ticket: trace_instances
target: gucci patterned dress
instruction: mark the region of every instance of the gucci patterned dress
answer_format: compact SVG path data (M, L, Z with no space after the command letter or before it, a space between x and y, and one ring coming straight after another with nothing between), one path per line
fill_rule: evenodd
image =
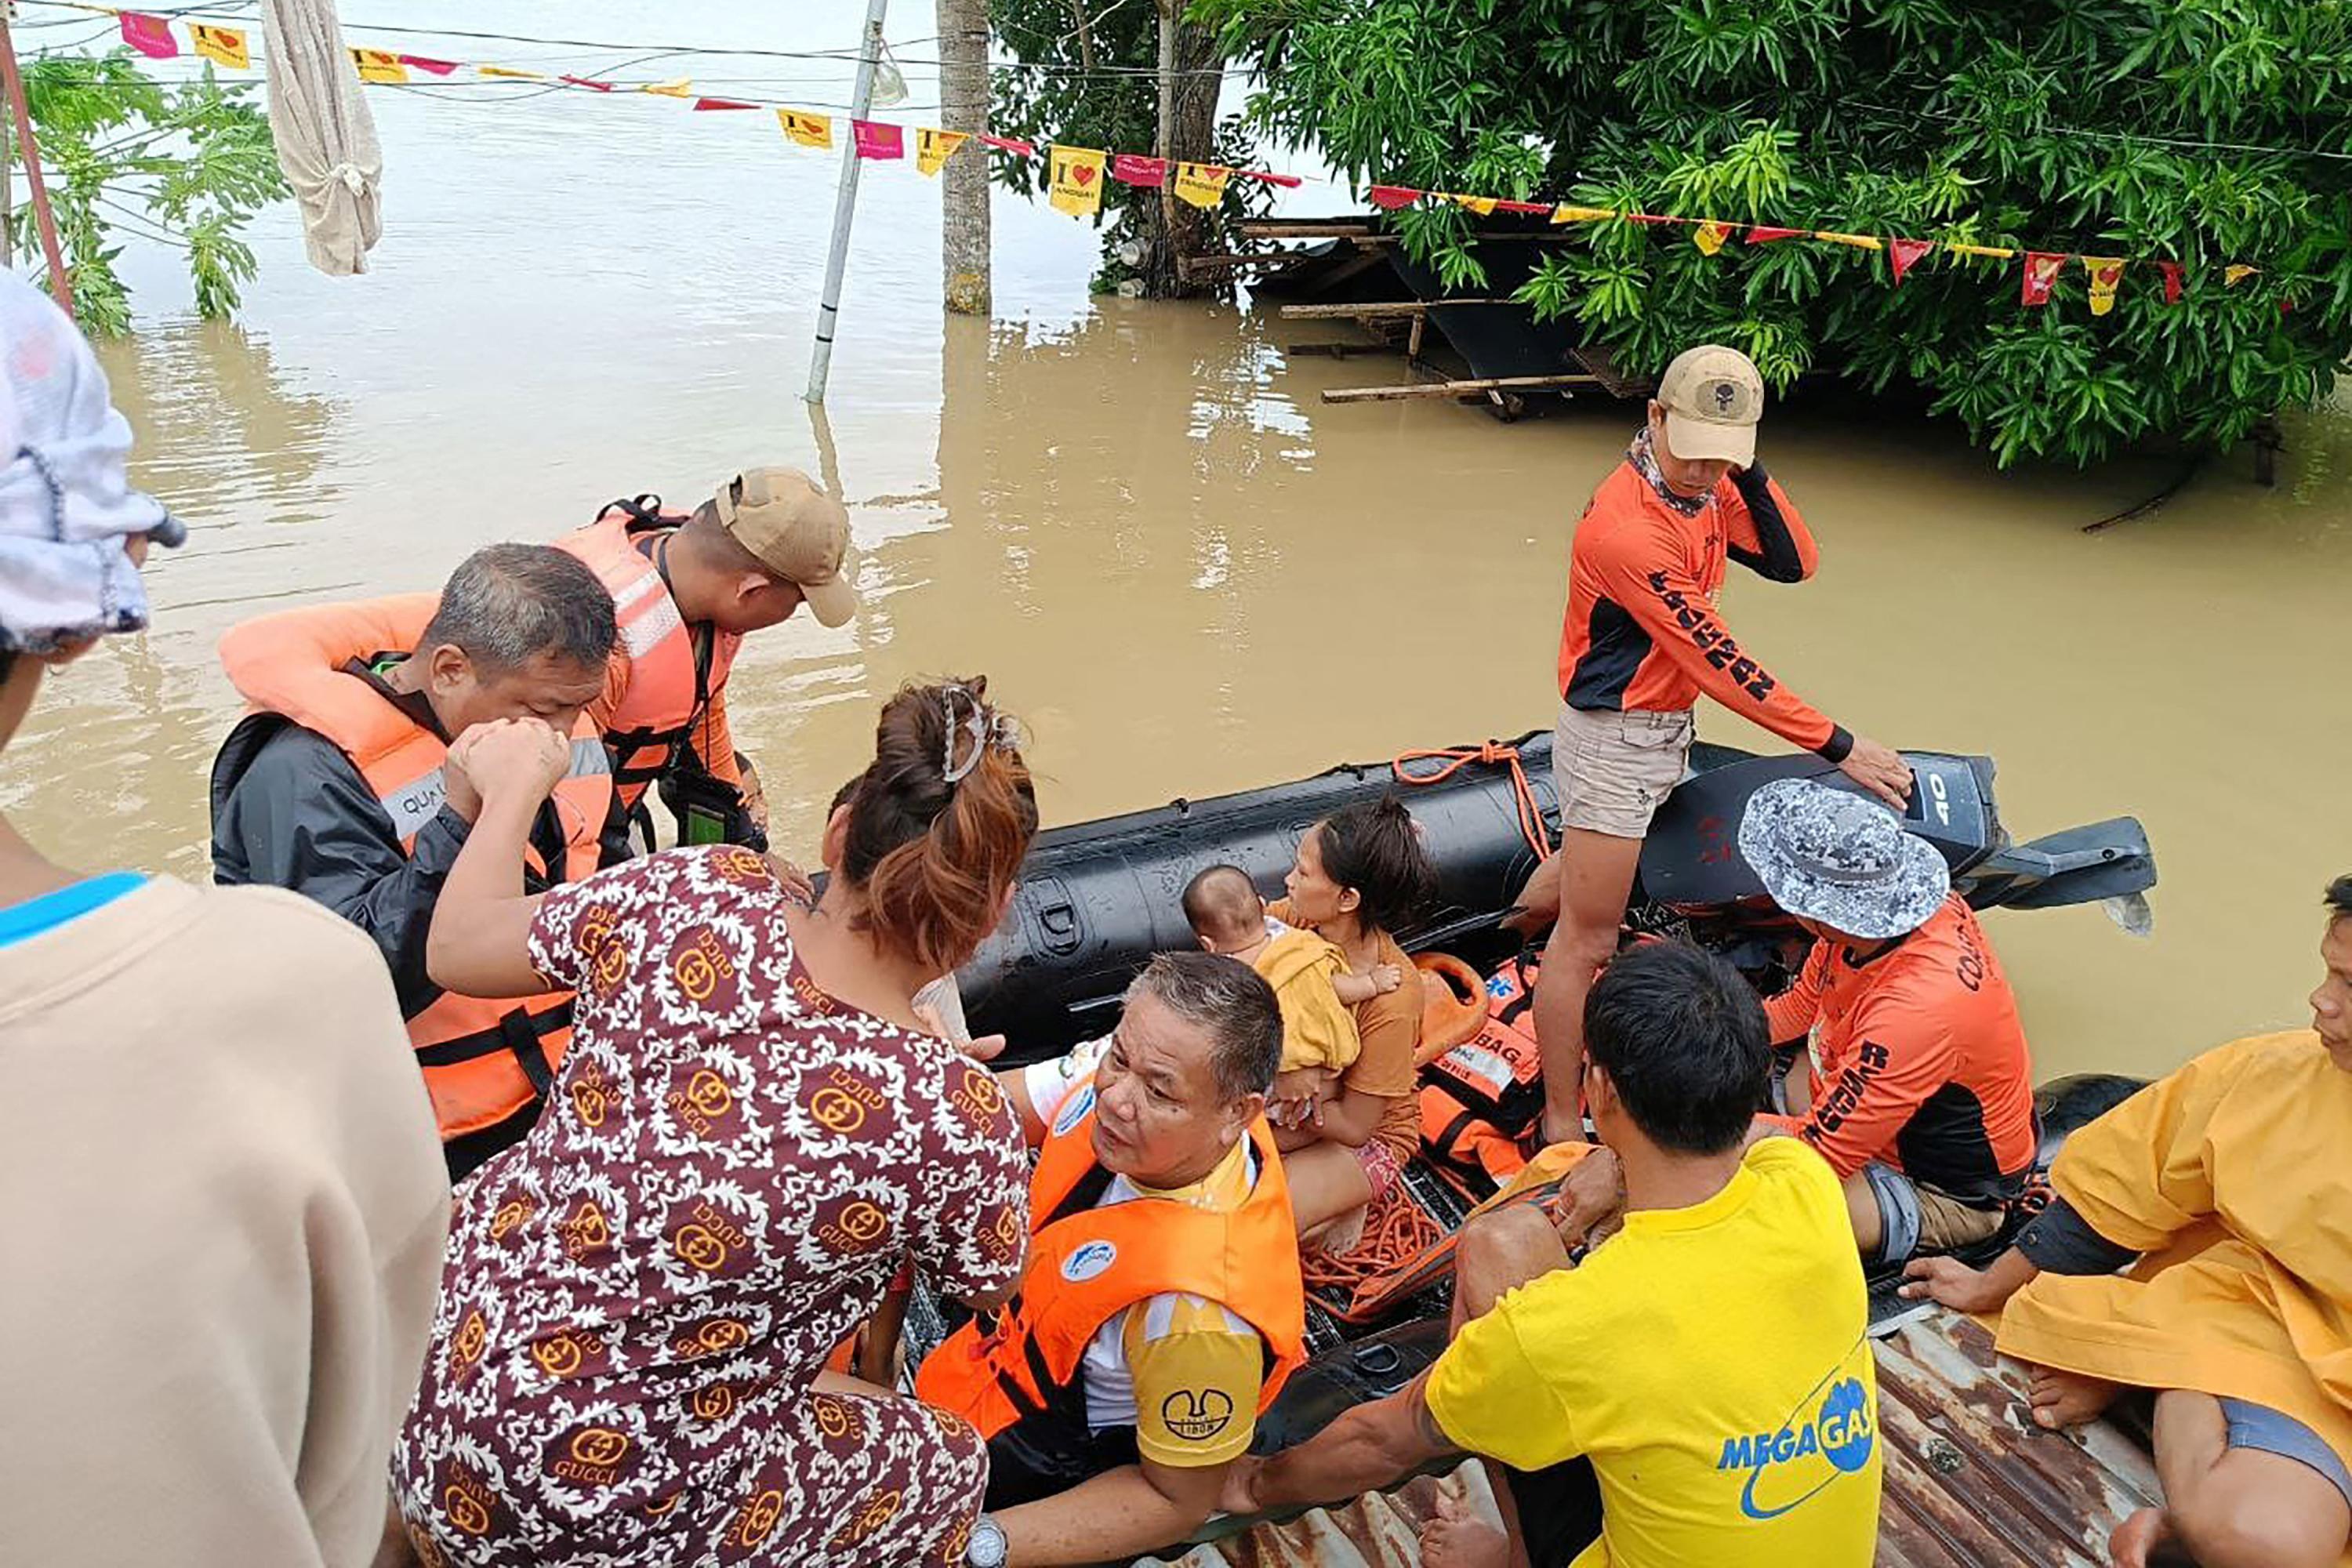
M723 847L655 855L547 895L529 939L531 963L551 984L577 989L573 1034L545 1112L528 1138L461 1187L428 1363L394 1459L399 1506L426 1568L756 1563L811 1568L958 1563L987 1479L985 1448L970 1426L907 1400L819 1392L814 1385L827 1354L875 1309L901 1259L912 1256L930 1285L959 1296L1003 1288L1015 1278L1027 1232L1025 1157L1015 1118L991 1075L942 1043L839 1004L817 989L794 959L782 892L758 855Z

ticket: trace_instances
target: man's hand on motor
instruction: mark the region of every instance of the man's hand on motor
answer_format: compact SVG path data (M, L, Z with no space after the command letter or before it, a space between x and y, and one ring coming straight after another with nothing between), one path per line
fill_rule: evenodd
M444 775L453 785L460 775L480 801L520 797L535 802L544 799L571 769L571 742L537 719L500 720L469 728L452 743Z
M1856 735L1847 757L1838 764L1841 771L1900 812L1906 807L1915 783L1911 770L1895 751L1868 738Z
M1615 1153L1605 1146L1597 1146L1570 1169L1550 1205L1550 1215L1564 1245L1570 1247L1596 1245L1622 1225L1625 1198L1621 1164Z

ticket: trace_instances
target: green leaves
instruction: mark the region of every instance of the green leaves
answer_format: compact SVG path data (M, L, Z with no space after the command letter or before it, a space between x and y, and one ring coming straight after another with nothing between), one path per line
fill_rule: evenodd
M2048 306L2021 306L2018 265L1932 252L1895 289L1884 255L1797 241L1698 253L1686 228L1592 222L1561 230L1514 291L1543 319L1571 319L1632 371L1655 370L1692 341L1739 342L1780 384L1812 368L1841 369L1868 386L1916 384L2002 462L2050 458L2086 464L2145 440L2196 447L2234 441L2271 409L2323 396L2352 351L2352 5L2285 0L2042 0L2031 6L1964 5L1963 0L1214 0L1230 50L1262 66L1251 119L1258 131L1312 144L1352 178L1680 216L2180 262L2184 298L2168 306L2158 269L2136 260L2109 316L2090 317L2081 264L2069 263ZM1404 247L1455 288L1485 287L1470 224L1450 210L1397 215ZM2232 289L2221 279L2231 261L2263 268Z
M168 88L145 76L125 49L101 57L42 56L25 64L26 94L49 178L62 245L69 263L79 322L95 337L129 332L131 302L114 265L123 247L113 240L118 230L185 250L200 314L224 320L237 309L243 286L256 275L256 258L237 233L254 212L287 195L267 120L249 88L222 86L207 65L202 77ZM12 234L20 252L37 242L29 207L18 205Z

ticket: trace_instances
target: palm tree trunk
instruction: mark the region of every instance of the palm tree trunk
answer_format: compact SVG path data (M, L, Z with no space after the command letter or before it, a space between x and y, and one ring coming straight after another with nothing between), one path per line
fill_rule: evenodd
M991 237L988 151L975 141L968 143L946 163L943 171L942 258L944 302L949 312L986 316L991 309ZM990 91L987 64L990 30L988 0L935 0L940 65L941 108L944 129L976 136L987 132Z

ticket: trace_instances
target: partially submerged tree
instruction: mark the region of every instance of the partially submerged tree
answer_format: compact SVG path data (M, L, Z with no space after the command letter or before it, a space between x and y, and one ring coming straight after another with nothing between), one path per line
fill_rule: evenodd
M997 70L992 106L1001 134L1198 163L1250 165L1253 140L1236 119L1218 120L1219 96L1226 61L1213 27L1184 16L1185 0L992 0L996 36L1019 65ZM1219 247L1233 216L1264 207L1265 187L1236 180L1218 209L1196 209L1161 190L1107 183L1103 210L1105 260L1096 286L1105 292L1125 284L1151 298L1221 294L1227 286L1222 277L1186 278L1180 260ZM998 160L998 179L1024 195L1036 195L1045 176L1042 160Z
M2352 342L2352 11L2285 0L2182 0L2165 7L2100 0L1991 5L1921 0L1209 0L1232 49L1265 51L1257 124L1311 143L1358 180L1658 214L2182 263L2182 299L2168 305L2156 268L2131 266L2112 315L2090 316L2080 262L2064 269L2047 306L2020 305L2020 265L1934 252L1894 289L1885 254L1805 242L1697 250L1690 228L1612 221L1566 229L1520 290L1542 316L1570 316L1631 370L1655 372L1683 345L1710 338L1741 345L1781 387L1810 368L1843 368L1871 388L1915 383L2006 463L2031 455L2093 461L2144 436L2206 448L2234 443L2273 409L2325 396ZM1457 289L1485 284L1464 212L1436 205L1398 215L1406 245ZM2231 262L2262 269L2228 287Z
M224 86L207 67L201 77L167 86L152 79L122 49L102 57L58 54L26 60L23 71L28 105L73 288L77 320L93 336L120 335L131 328L130 296L116 268L125 233L153 239L185 251L199 314L216 319L232 316L257 264L240 232L256 210L287 195L266 115L249 88ZM33 211L20 200L9 214L12 244L20 252L37 245Z

